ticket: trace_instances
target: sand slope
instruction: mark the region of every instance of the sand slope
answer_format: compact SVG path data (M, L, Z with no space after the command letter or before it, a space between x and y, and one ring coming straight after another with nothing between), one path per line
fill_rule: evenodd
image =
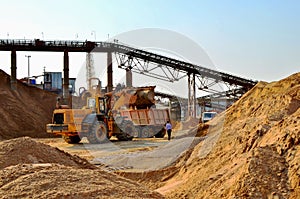
M45 125L51 121L53 109L55 108L56 98L57 97L55 94L24 84L21 82L17 82L17 89L12 91L10 84L10 76L1 70L0 71L0 135L0 139L7 139L14 138L22 136L39 137L43 137L50 136L45 133Z
M299 144L300 138L300 72L287 78L277 82L270 83L260 82L224 113L220 115L212 121L208 136L215 137L215 145L203 142L196 146L193 152L187 161L181 165L180 170L175 177L168 181L165 186L157 190L165 194L170 198L276 198L297 198L300 194L300 186L299 182L300 168L300 148ZM207 155L202 152L211 147L211 150Z

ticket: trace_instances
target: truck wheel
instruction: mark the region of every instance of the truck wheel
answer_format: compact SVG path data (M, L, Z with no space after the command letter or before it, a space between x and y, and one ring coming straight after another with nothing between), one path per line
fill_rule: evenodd
M138 137L145 138L149 137L149 128L145 126L146 127L142 127L140 132L140 136Z
M61 137L65 140L64 141L70 144L76 144L80 142L81 140L81 138L77 135L75 136L63 136Z
M140 137L144 138L148 138L152 137L156 134L156 130L155 132L154 128L147 126L145 126L141 128Z
M133 137L138 137L138 131L135 127L133 123L130 121L125 121L127 120L123 121L120 127L121 131L124 133Z
M108 132L107 127L105 123L101 121L97 121L99 122L95 122L87 136L88 141L93 144L102 143L107 141L107 134Z
M133 136L139 138L141 137L142 127L141 126L137 126L136 128L137 132L136 130L136 135Z

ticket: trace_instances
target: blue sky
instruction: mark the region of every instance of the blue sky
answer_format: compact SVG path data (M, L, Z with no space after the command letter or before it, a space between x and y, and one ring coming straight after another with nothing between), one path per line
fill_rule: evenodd
M72 39L105 41L108 36L112 37L127 31L143 28L158 28L172 30L188 37L204 49L218 70L256 80L273 81L278 80L300 70L300 58L298 54L300 46L300 5L299 1L261 0L209 0L205 1L187 0L105 0L91 0L87 1L79 0L46 0L42 1L38 0L13 0L7 1L1 0L0 27L0 38L19 39L31 39L38 38L48 40ZM62 64L62 55L58 53L42 53L18 52L18 77L27 76L27 60L24 55L31 54L32 75L41 74L44 66L51 71L61 70ZM85 59L84 55L80 54L70 54L71 76L76 76ZM0 68L9 73L10 57L9 52L0 52Z

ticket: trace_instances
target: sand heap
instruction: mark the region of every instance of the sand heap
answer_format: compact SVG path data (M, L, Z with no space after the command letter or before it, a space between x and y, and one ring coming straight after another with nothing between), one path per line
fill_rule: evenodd
M140 185L117 175L102 171L89 163L87 161L76 156L72 156L64 152L33 140L28 138L19 138L0 142L0 192L1 198L70 198L74 199L89 198L163 198L163 196Z
M53 148L45 144L39 143L28 137L21 137L19 138L7 140L0 142L0 169L10 166L20 164L29 164L54 163L80 168L95 168L95 166L91 165L88 161L78 157L79 156L73 156L60 150L57 148Z
M155 171L147 173L120 173L122 175L140 182L152 188L158 188L157 191L169 198L289 198L294 199L299 198L300 192L300 81L300 72L280 81L271 83L260 82L250 91L225 112L219 115L209 123L208 133L205 140L189 151L173 166L160 171ZM204 131L208 130L199 125Z
M17 82L17 89L12 91L10 84L10 76L1 70L0 71L0 111L1 115L0 120L0 139L7 139L19 137L23 136L38 137L44 137L48 135L45 132L45 125L51 121L52 113L55 107L56 99L56 95L52 93L24 84L21 82Z
M197 145L187 161L183 164L176 166L180 167L180 171L172 178L166 182L165 186L157 190L162 193L166 194L168 198L283 198L297 198L300 194L300 89L300 72L278 82L268 83L260 82L224 113L220 115L211 121L208 137L205 141Z

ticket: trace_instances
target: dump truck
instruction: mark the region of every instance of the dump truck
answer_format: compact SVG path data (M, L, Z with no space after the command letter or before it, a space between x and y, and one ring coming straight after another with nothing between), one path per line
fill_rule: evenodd
M124 88L103 94L99 91L86 95L87 105L80 109L71 109L66 106L59 105L59 102L53 113L52 123L46 125L47 133L62 135L63 139L68 143L79 143L84 136L91 143L101 143L107 141L113 136L122 141L132 140L134 137L139 138L144 138L155 137L160 138L164 137L166 132L164 128L165 124L169 119L169 109L157 109L155 105L154 92L155 86L149 86L147 87L134 87Z
M202 123L205 123L209 121L214 118L217 114L217 112L203 112L202 115L201 119Z

